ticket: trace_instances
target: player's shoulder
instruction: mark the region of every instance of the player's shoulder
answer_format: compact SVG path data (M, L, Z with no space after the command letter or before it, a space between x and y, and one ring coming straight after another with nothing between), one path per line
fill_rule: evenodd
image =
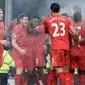
M19 24L18 24L14 27L13 31L15 32L19 32L21 30L22 26Z
M44 21L47 22L54 17L52 16L50 16L46 18L45 17Z
M4 23L2 22L0 22L0 28L4 28Z

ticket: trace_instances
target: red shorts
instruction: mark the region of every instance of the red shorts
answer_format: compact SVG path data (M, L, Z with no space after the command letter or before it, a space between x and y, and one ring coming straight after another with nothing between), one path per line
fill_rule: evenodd
M51 52L51 62L54 67L57 66L58 67L69 66L70 64L69 52L65 50L61 50L60 48L60 50L56 49L52 49Z
M16 68L20 68L27 69L29 71L33 71L34 69L34 64L32 52L25 53L27 54L23 56L19 53L19 52L14 50L13 52L12 50L12 55L16 65Z
M81 70L85 70L85 46L81 46L80 49L74 46L71 48L70 54L71 56L70 55L71 59L71 69L79 68Z
M32 52L28 52L25 57L24 59L25 63L25 68L29 71L33 71L35 67L34 62L34 60Z
M45 53L46 52L42 51L40 52L35 52L34 55L34 61L35 67L44 67L44 65Z
M23 59L23 57L18 51L12 50L12 56L14 60L16 67L17 68L24 68L23 61L22 57Z

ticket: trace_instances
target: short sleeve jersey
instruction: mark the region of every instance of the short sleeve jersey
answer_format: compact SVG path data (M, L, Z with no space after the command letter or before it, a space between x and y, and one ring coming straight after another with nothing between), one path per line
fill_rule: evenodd
M21 47L23 49L27 48L28 44L27 41L28 43L27 36L27 31L25 27L24 27L20 24L19 24L15 26L13 30L12 37L12 39L16 39L16 41L19 47Z
M68 34L69 30L69 27L73 25L72 24L71 22L67 17L59 15L60 14L56 14L44 20L44 24L45 28L44 26L45 30L46 30L50 33L51 37L52 44L51 47L53 49L62 49L69 50L69 32Z
M4 34L4 23L2 22L0 22L0 40L3 40ZM0 53L3 53L3 46L4 45L0 44Z

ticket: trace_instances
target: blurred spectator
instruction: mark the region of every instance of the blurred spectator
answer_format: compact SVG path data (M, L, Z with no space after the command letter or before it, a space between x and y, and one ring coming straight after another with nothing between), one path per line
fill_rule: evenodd
M9 48L6 47L3 53L3 63L0 69L0 85L7 85L8 76L10 68L11 67L15 67L15 64L9 52Z

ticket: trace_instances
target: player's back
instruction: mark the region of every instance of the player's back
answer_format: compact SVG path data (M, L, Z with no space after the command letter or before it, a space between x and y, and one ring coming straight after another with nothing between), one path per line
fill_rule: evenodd
M82 24L83 23L81 27L80 34L80 38L82 38L80 39L85 38L85 21L82 20ZM80 45L85 46L85 41L84 41L80 43Z
M68 33L69 29L68 31L69 25L69 21L67 17L59 15L60 14L58 14L51 16L51 17L46 19L45 21L47 25L48 30L51 35L52 45L52 49L63 49L68 50L69 48L69 39L68 41L69 37Z

